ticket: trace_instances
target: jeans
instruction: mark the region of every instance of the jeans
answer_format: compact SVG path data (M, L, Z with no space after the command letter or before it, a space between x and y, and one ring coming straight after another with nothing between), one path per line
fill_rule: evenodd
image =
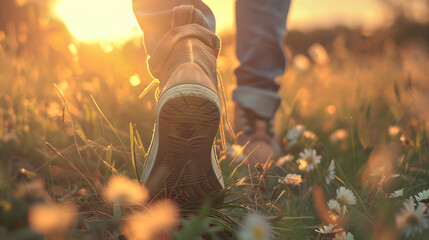
M233 100L246 109L250 109L262 118L272 118L280 104L280 98L277 93L280 86L273 79L284 73L286 59L282 44L285 32L285 24L291 0L236 0L237 42L237 56L241 65L236 69L237 87L233 93ZM170 42L167 46L171 46L171 41L165 39L180 39L188 37L194 37L204 39L215 51L220 48L220 41L215 34L215 18L209 7L200 0L133 0L134 12L144 34L145 48L149 55L149 69L156 78L156 67L151 66L150 59L157 55L166 55L170 48L160 42ZM189 11L177 8L186 5L190 5L194 8ZM181 27L180 31L174 28Z

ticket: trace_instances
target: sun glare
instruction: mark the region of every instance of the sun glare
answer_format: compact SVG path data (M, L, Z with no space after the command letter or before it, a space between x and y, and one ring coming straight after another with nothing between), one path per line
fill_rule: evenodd
M127 0L59 0L55 9L56 13L65 23L72 35L81 41L90 42L111 42L120 43L136 36L141 35L141 31L132 10L132 0Z
M132 0L56 0L55 14L64 21L70 31L78 40L86 42L106 42L120 44L132 38L142 34L141 30L135 17L132 8ZM351 6L349 3L343 3L339 0L327 0L329 3L318 4L317 8L309 7L315 4L312 0L302 0L293 3L288 22L288 29L310 29L316 27L325 27L335 25L341 23L352 26L359 25L369 26L382 25L386 20L385 14L378 14L380 9L375 0L364 0ZM211 9L216 17L217 33L234 30L234 1L226 0L203 0Z

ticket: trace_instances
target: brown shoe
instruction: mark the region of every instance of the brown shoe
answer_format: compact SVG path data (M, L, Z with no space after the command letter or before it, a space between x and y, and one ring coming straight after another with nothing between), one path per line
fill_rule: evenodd
M173 198L180 202L201 201L207 194L224 188L223 178L215 154L213 143L218 130L222 106L217 92L216 57L212 49L198 39L192 38L186 38L176 43L160 72L160 96L157 107L155 129L146 164L142 176L142 181L149 189L153 196Z
M243 152L247 157L247 162L252 168L258 163L264 164L268 161L275 158L279 155L280 148L274 139L273 123L273 119L266 118L262 118L249 109L245 109L236 102L234 113L234 129L237 134L237 143L243 146L248 143Z

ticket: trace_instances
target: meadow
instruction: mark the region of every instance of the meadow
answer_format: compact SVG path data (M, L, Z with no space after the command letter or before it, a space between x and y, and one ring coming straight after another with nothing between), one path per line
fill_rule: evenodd
M34 27L31 21L10 23L5 31L0 32L0 239L298 239L372 239L376 240L429 239L429 171L428 119L429 115L429 47L423 32L403 32L400 21L389 29L377 30L339 28L309 33L290 32L284 42L288 57L287 71L276 80L281 83L282 103L275 120L277 139L282 144L283 155L258 166L248 166L242 153L245 146L237 145L225 122L219 131L216 147L226 186L225 190L210 195L204 201L180 204L170 200L150 200L146 188L138 183L150 144L155 116L157 87L146 68L146 55L141 39L133 39L121 45L109 43L85 43L75 40L60 22L51 22L47 25ZM225 33L218 68L223 81L227 110L232 113L231 93L235 86L233 70L238 64L234 54L234 34ZM411 25L418 29L427 29L427 25Z

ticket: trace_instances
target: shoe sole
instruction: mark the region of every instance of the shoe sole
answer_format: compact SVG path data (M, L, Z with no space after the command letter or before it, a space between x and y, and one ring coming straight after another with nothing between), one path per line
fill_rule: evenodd
M158 102L156 123L153 143L151 145L148 159L142 179L154 197L163 197L172 198L179 202L201 201L208 194L223 188L223 179L219 179L217 175L221 175L218 168L213 149L213 143L219 126L221 106L219 98L211 89L198 84L180 84L169 89L162 94Z

